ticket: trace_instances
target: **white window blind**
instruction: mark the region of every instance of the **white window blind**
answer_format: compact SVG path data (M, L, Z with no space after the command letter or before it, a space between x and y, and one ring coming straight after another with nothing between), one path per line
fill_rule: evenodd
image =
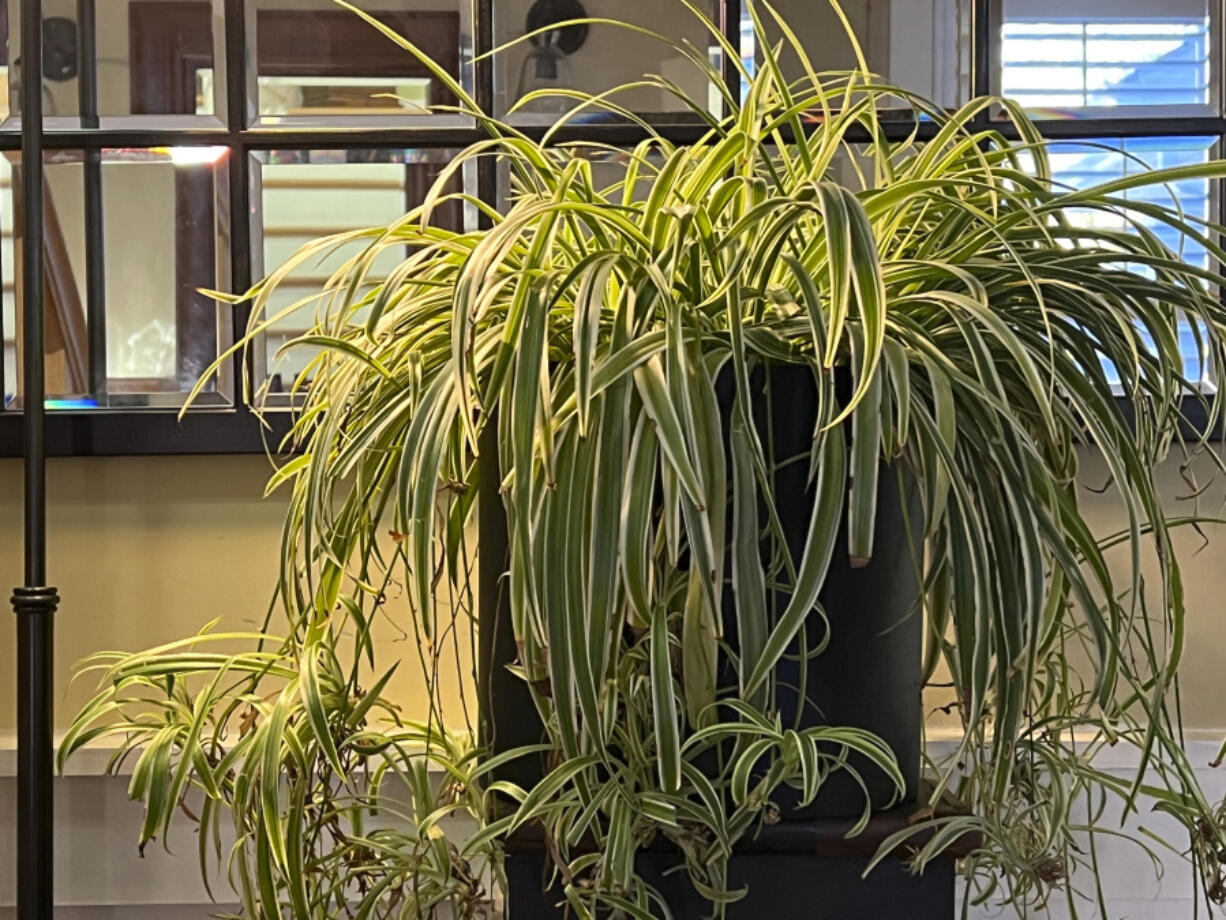
M1145 15L1125 10L1122 4L1100 0L1067 0L1061 4L1006 1L1001 34L1001 91L1029 108L1065 110L1126 107L1205 107L1212 101L1211 31L1206 0L1157 0Z
M1042 117L1053 113L1076 116L1078 108L1205 107L1211 102L1210 27L1208 15L1196 15L1188 0L1183 0L1179 11L1159 2L1153 15L1104 16L1054 15L1056 6L1045 2L1040 16L1012 15L1011 9L1037 11L1032 3L1008 3L1001 34L1002 91ZM1053 174L1057 182L1079 188L1152 169L1208 160L1213 146L1212 138L1152 137L1126 140L1110 139L1054 144L1049 147ZM1170 205L1177 202L1188 216L1208 220L1212 213L1211 185L1207 180L1191 180L1168 186L1143 189L1125 197ZM1150 226L1166 245L1192 263L1208 267L1208 256L1203 248L1162 225ZM1189 326L1180 334L1188 379L1209 384L1197 360L1195 339ZM1124 217L1090 210L1081 215L1088 225L1125 227ZM1106 3L1080 4L1105 11Z
M1053 176L1058 183L1075 188L1083 188L1116 178L1168 167L1206 161L1213 152L1214 139L1202 137L1155 137L1134 139L1110 139L1051 144L1048 148ZM1187 218L1209 219L1211 212L1211 186L1208 180L1192 179L1166 185L1150 186L1127 193L1123 197L1129 200L1173 206L1177 203ZM1171 251L1181 255L1188 263L1209 268L1209 256L1204 247L1163 224L1141 218L1141 223L1154 232ZM1185 375L1190 381L1204 385L1211 384L1199 362L1197 343L1190 325L1184 324L1180 333ZM1124 215L1089 210L1078 215L1086 226L1117 229L1132 228Z
M1209 21L1203 20L1157 20L1141 22L1099 21L1009 21L1004 24L1002 39L1002 92L1030 108L1061 109L1131 106L1204 106L1210 102Z

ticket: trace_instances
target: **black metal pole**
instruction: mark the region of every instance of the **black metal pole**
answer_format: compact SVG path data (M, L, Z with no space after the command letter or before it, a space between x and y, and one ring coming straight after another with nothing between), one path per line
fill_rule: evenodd
M53 757L52 742L53 618L59 600L54 588L46 586L46 529L43 274L42 60L42 0L21 0L21 96L23 251L23 411L25 584L15 589L11 602L17 616L18 696L18 742L17 911L19 920L53 920Z
M102 405L106 397L108 376L105 301L105 260L102 201L102 154L98 147L87 147L84 153L83 176L84 202L84 225L86 249L86 308L89 349L88 368L90 395ZM79 68L78 87L80 122L83 129L97 129L99 124L97 73L96 12L95 0L77 0Z

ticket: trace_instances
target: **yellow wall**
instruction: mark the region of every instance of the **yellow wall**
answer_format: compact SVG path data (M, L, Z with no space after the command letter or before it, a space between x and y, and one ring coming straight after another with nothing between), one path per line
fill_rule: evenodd
M252 631L261 625L276 581L283 497L261 498L270 466L263 456L80 458L51 460L48 469L49 576L63 598L56 623L57 726L63 729L96 684L85 678L66 688L72 668L82 657L99 650L138 650L190 635L213 618L222 618L221 628ZM384 669L398 657L406 657L388 691L409 717L425 716L424 698L405 606L392 600L376 627ZM22 509L20 461L0 460L0 556L3 585L14 586L22 581ZM0 735L12 732L15 724L14 631L11 616L0 631L0 694ZM459 682L453 670L444 676L444 694L459 717Z
M1187 614L1187 632L1181 678L1182 702L1186 724L1191 729L1217 732L1226 729L1226 696L1224 689L1222 661L1226 660L1226 620L1223 616L1223 603L1226 596L1226 525L1204 525L1200 534L1190 527L1176 529L1173 541L1182 566ZM1171 458L1159 468L1159 481L1164 509L1171 518L1195 514L1219 518L1226 517L1226 476L1216 473L1210 458L1204 455L1192 461L1184 471L1179 458ZM1097 492L1084 487L1080 496L1087 518L1098 536L1119 531L1127 526L1126 514L1113 491ZM1160 616L1163 608L1157 599L1158 574L1153 551L1144 553L1142 571L1149 592L1151 616ZM1083 464L1081 483L1101 490L1110 480L1100 457L1088 457ZM1112 550L1107 557L1117 584L1127 585L1131 566L1126 547ZM1195 491L1192 484L1207 487L1196 501L1190 497Z
M233 628L259 624L275 574L280 503L259 500L268 465L261 457L223 457L219 458L150 458L61 459L49 461L48 571L62 598L56 637L57 684L64 686L73 663L88 653L104 649L138 649L183 636L219 615ZM22 510L20 461L0 462L0 520L7 522L0 539L5 585L19 584L22 574ZM57 697L57 724L63 727L91 688L83 681ZM0 730L11 730L15 720L14 679L0 680ZM0 634L0 673L13 675L14 633L10 622Z
M283 497L261 498L269 463L261 457L60 459L49 462L49 572L63 599L57 621L56 682L63 688L74 662L98 649L137 650L189 634L217 616L230 628L249 629L261 622L275 580ZM1190 624L1183 677L1185 715L1190 729L1213 731L1226 727L1226 707L1221 690L1221 662L1226 659L1226 621L1221 614L1226 588L1226 568L1221 563L1226 526L1207 526L1208 547L1192 529L1181 531L1176 540L1184 565ZM380 652L386 666L399 656L407 659L390 692L408 715L422 714L423 696L404 606L392 603L380 627ZM0 554L6 587L21 581L21 475L19 461L0 461ZM0 634L0 733L11 732L14 722L14 631L10 617ZM1104 534L1120 527L1122 514L1114 497L1085 489L1081 495L1096 531ZM1165 500L1171 514L1187 514L1191 503L1178 497L1189 492L1173 460L1160 470ZM57 697L57 724L63 727L91 689L88 681L81 681ZM1226 503L1226 477L1220 477L1200 498L1202 513L1218 514ZM1101 464L1088 458L1082 480L1089 487L1106 483ZM454 673L448 675L445 697L458 716L459 681ZM1111 557L1121 579L1128 563L1121 552ZM1212 475L1204 459L1194 469L1204 479ZM928 696L932 706L946 702L938 689ZM1146 567L1153 583L1151 559Z

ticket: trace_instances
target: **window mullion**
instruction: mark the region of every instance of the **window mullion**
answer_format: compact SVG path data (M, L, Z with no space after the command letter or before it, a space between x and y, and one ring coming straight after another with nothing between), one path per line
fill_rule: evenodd
M1211 213L1211 218L1220 226L1223 219L1226 215L1226 182L1219 180L1216 184L1216 213ZM1218 380L1214 365L1211 361L1208 366L1202 369L1206 378L1205 382L1211 390L1226 385L1226 381ZM1226 155L1226 132L1217 136L1216 156ZM1219 232L1214 235L1219 249L1226 249L1226 233ZM1212 266L1220 274L1226 274L1226 265L1215 259ZM1219 286L1217 293L1219 300L1226 302L1226 289Z
M249 32L247 0L224 0L224 43L226 115L226 124L231 132L242 132L248 128L249 92L249 76L247 64L247 48L254 38Z
M494 47L493 0L473 0L473 42L476 61L474 75L474 96L482 112L493 113L495 103L494 63L489 53ZM478 160L476 168L477 195L480 200L495 210L498 206L498 175L497 164L493 157L483 156ZM489 226L489 217L483 212L478 213L478 225L484 229Z
M1081 105L1090 106L1089 71L1089 50L1088 25L1082 23L1081 30L1081 66L1080 71L1081 93Z
M232 141L229 147L228 164L229 237L230 247L230 288L235 291L246 291L252 284L252 248L250 186L250 159L245 140L247 136L249 103L249 83L247 47L255 36L249 35L247 0L224 0L224 36L226 111L226 122ZM235 360L232 367L234 404L239 407L244 392L254 392L255 381L247 378L250 371L249 362ZM233 335L237 337L246 329L251 309L247 301L233 307L231 318Z
M992 95L997 89L994 76L998 56L1000 25L997 13L1003 0L973 0L972 15L972 95L977 98ZM974 117L978 127L986 127L993 115L990 111L982 110Z
M727 44L737 52L733 55L723 52L722 68L726 89L734 99L740 99L741 95L742 78L740 65L742 4L740 0L723 0L720 27Z
M83 150L83 171L85 267L85 302L88 345L88 367L89 395L101 405L108 398L107 327L105 288L105 242L103 223L102 151L98 146L86 145ZM78 79L78 97L81 129L90 131L99 127L96 0L77 0L79 74Z

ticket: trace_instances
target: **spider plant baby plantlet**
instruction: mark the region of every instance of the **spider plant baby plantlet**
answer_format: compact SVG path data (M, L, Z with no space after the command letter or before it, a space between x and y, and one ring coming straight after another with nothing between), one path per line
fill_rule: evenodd
M1041 137L1009 100L978 99L950 112L858 68L819 73L786 23L762 2L750 4L762 59L740 99L700 47L670 42L720 93L726 117L659 76L643 81L674 94L707 128L694 144L675 145L639 121L646 139L630 149L539 139L491 116L441 67L432 71L489 137L458 155L420 205L392 224L315 240L246 294L254 313L240 352L292 311L315 309L314 326L289 346L319 350L299 380L292 450L270 485L289 492L275 623L258 636L205 633L150 652L94 656L104 681L62 745L61 757L106 734L138 757L131 791L147 808L141 842L165 837L181 800L196 789L203 869L221 860L248 917L418 917L443 904L475 917L499 877L504 843L531 830L547 842L559 895L578 916L668 917L668 896L635 857L663 840L712 911L736 910L727 868L738 843L767 822L837 812L861 829L875 810L910 800L918 821L883 846L883 857L916 834L915 870L972 836L969 895L1040 904L1090 858L1097 827L1079 818L1086 802L1151 800L1185 826L1206 892L1222 901L1226 821L1197 785L1172 708L1187 615L1171 521L1159 501L1153 467L1183 442L1185 403L1203 403L1211 430L1221 422L1220 398L1186 377L1178 336L1191 323L1202 368L1220 378L1226 322L1219 271L1185 263L1153 230L1165 226L1223 261L1217 227L1129 192L1226 174L1221 161L1149 171L1078 190L1054 183ZM479 601L504 613L503 656L479 680L519 687L524 746L498 740L516 725L473 725L467 709L443 708L445 666L470 655ZM927 764L931 790L919 793L920 680L951 683L963 736L949 760ZM1106 542L1091 532L1078 501L1078 462L1089 451L1101 457L1128 526ZM467 165L495 157L511 177L507 206L498 212L448 185ZM317 293L282 310L269 305L292 271L340 248L351 253ZM401 583L418 649L407 658L372 635ZM395 667L423 669L428 717L408 722L385 691ZM1131 782L1096 767L1091 754L1105 744L1134 746L1141 764ZM481 212L482 228L456 232L433 225L432 213L455 197ZM571 118L596 112L638 121L609 94L571 93ZM906 724L859 719L848 679ZM492 507L504 522L497 550L474 525ZM887 100L916 116L910 135L881 113ZM1122 578L1105 561L1109 543L1132 553ZM950 792L966 807L960 816L928 810ZM355 10L429 66L429 54ZM726 57L741 60L714 24L700 20ZM1141 583L1142 554L1156 558L1158 583ZM473 821L457 836L444 829L455 815ZM237 841L223 853L223 819Z

